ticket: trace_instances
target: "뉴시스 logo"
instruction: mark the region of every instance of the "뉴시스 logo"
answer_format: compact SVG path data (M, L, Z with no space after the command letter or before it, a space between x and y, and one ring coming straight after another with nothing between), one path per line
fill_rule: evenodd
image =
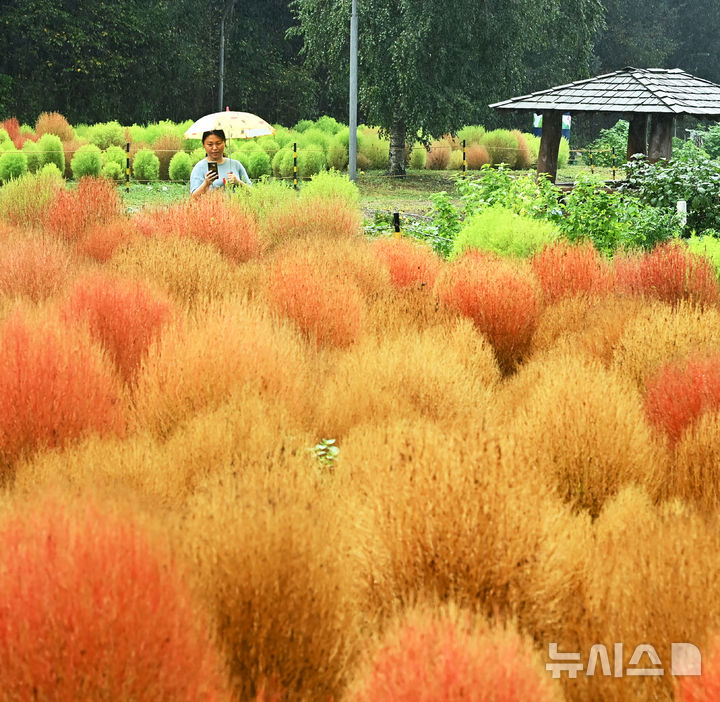
M612 662L606 646L602 644L595 644L590 649L585 670L585 676L592 676L598 673L604 676L622 677L627 676L649 677L666 675L666 671L654 647L648 644L639 644L634 650L625 668L622 643L614 643L613 648ZM702 667L701 652L693 643L671 643L670 675L675 676L700 676ZM576 678L578 673L582 672L584 665L579 652L567 653L558 651L558 644L553 642L549 644L549 659L554 662L546 664L546 669L551 672L553 678L558 679L565 673L571 678Z

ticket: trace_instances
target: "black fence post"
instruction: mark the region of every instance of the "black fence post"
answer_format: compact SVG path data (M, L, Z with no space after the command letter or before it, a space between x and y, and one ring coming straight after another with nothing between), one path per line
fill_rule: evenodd
M130 142L126 142L126 193L129 193L130 177Z
M297 162L297 144L298 143L294 142L293 147L293 186L296 191L298 188Z

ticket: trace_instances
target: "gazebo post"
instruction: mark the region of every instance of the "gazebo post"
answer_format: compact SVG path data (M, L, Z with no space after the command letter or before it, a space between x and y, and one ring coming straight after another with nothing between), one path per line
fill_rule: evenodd
M634 154L640 154L647 155L647 114L643 113L633 113L629 122L628 141L626 157L629 162Z
M672 152L672 141L674 117L672 114L656 113L652 115L649 143L648 152L648 159L651 164L661 159L670 159Z
M557 174L558 156L561 136L562 120L562 112L558 111L543 111L542 133L538 157L537 168L537 174L548 174L552 183L556 181Z

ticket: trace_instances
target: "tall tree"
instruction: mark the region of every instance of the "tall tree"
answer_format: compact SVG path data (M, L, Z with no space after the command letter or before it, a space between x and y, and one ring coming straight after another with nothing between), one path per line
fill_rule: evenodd
M598 61L598 70L602 72L611 72L629 66L640 68L651 68L666 67L667 61L677 48L677 3L673 0L646 0L642 2L635 0L604 0L606 12L605 19L605 29L597 37L596 50Z
M400 175L405 173L404 154L406 141L423 140L456 130L461 126L488 114L487 104L528 86L530 77L524 66L525 57L548 46L558 48L545 50L549 70L564 58L551 20L561 11L570 16L572 36L594 31L601 19L602 7L598 0L456 0L451 3L440 3L429 0L360 0L358 4L359 26L359 101L366 120L389 134L391 143L389 173ZM298 32L303 36L305 54L311 67L326 68L330 90L346 84L349 60L348 47L350 0L293 0L291 6L299 22ZM582 77L588 73L589 52L584 46L576 66Z

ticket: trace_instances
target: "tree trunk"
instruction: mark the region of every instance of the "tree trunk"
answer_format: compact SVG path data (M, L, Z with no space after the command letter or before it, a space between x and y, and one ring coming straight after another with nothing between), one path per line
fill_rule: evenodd
M653 163L661 159L670 159L672 152L672 141L674 118L672 114L653 114L650 135L648 151L648 162Z
M647 155L647 114L641 113L633 115L629 123L628 139L628 143L626 155L627 161L630 161L634 154L640 154Z
M562 123L562 113L559 111L543 111L542 132L537 165L537 174L548 174L553 184L556 180L559 148L560 144Z
M388 175L404 177L406 174L405 157L406 153L406 142L405 123L396 112L392 124L390 138L389 162L388 169Z

